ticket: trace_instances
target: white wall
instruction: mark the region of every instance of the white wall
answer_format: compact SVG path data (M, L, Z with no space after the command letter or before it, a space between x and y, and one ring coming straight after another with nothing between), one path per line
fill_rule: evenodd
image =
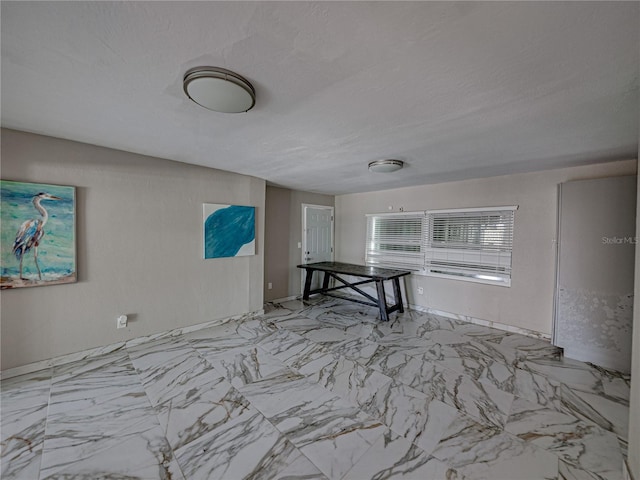
M2 179L77 186L77 234L79 283L47 286L1 291L2 369L9 368L65 354L176 328L260 310L263 302L263 245L265 182L256 178L58 139L2 129ZM257 256L202 260L202 203L224 203L257 206ZM127 329L115 330L115 317L122 313L129 314L132 319Z
M557 202L557 185L563 181L600 177L635 174L637 165L635 160L544 171L540 172L413 187L367 193L336 196L336 245L338 261L363 263L366 227L365 214L389 212L389 205L397 212L401 206L406 212L430 209L518 205L515 220L512 284L510 288L460 281L413 275L407 278L408 301L412 304L493 321L550 334L552 330L552 321L555 273ZM424 286L424 295L417 295L417 286Z

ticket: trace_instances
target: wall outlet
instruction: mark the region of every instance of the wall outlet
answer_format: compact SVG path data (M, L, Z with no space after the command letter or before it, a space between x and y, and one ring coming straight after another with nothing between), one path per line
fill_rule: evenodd
M421 295L425 292L424 291L423 287L419 286L418 288L417 286L417 292L420 296Z
M127 319L128 321L127 315L121 315L117 317L117 327L118 329L125 328L127 325Z
M268 282L267 286L268 290L270 290L274 287L273 286L272 282Z

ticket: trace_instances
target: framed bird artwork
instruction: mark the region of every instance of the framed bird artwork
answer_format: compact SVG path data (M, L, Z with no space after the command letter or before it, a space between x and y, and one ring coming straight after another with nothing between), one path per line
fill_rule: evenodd
M0 288L5 289L69 283L77 282L76 256L75 195L75 187L0 180L0 265L1 275Z

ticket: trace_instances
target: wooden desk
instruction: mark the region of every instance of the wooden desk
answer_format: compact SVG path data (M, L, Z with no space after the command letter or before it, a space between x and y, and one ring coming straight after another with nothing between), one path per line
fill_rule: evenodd
M388 321L389 314L395 311L404 312L399 278L412 273L408 271L334 262L319 262L315 263L298 265L297 267L306 270L306 275L303 299L308 300L310 295L320 293L330 296L379 308L381 320ZM384 286L384 280L392 280L395 299L395 305L391 306L387 305ZM331 292L349 287L369 301L332 294ZM311 290L313 272L324 272L322 288ZM378 299L357 287L369 283L375 283ZM365 280L350 283L338 275L347 275L365 278ZM329 288L329 281L332 277L343 285Z

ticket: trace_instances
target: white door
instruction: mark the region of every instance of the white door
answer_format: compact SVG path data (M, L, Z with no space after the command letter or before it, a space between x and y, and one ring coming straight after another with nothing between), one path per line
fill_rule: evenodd
M631 367L635 251L636 185L636 176L622 176L618 177L566 182L560 185L559 206L559 240L555 319L553 343L563 348L566 357L588 362L627 373Z
M302 204L302 223L303 227L302 244L302 263L313 263L327 261L333 261L334 255L333 248L334 226L334 207ZM320 280L317 272L314 276L313 288L318 288ZM303 270L303 276L302 287L304 287L304 276L305 272Z

